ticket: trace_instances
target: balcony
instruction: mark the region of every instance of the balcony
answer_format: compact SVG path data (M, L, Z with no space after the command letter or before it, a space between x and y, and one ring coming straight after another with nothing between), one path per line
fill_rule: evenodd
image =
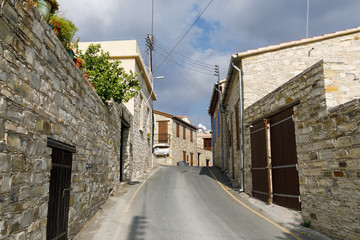
M156 147L169 147L170 145L171 135L169 134L154 134L154 140L153 145L154 149Z

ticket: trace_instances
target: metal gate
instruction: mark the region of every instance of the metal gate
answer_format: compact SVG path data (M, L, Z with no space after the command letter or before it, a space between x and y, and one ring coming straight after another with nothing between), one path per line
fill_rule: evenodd
M75 147L64 144L48 138L48 146L52 148L52 152L51 159L52 157L51 170L50 180L49 199L48 207L47 230L47 240L66 240L67 238L68 219L69 207L70 192L72 188L70 187L71 183L72 159L72 155L75 151Z
M253 196L266 202L272 203L296 210L301 210L300 194L299 189L299 180L297 166L297 158L295 136L295 129L293 119L293 109L289 108L269 118L254 124L250 132L251 138L252 169Z
M268 165L267 161L266 138L266 131L264 122L259 122L252 127L250 132L251 136L251 145L252 167L251 169L252 173L252 180L253 188L252 192L253 196L263 201L268 202L270 198L269 194L269 188L268 173L267 169Z
M290 108L278 114L277 114L270 118L271 128L270 127L271 144L272 166L273 197L273 202L282 206L300 211L301 207L299 187L299 181L297 165L297 157L295 137L295 131L293 119L293 109Z

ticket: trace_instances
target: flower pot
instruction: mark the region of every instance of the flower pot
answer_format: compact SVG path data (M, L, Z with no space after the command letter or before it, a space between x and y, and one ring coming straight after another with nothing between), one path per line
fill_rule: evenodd
M78 68L80 69L82 65L82 59L75 57L74 56L73 60Z
M42 15L45 21L47 21L49 17L52 6L50 2L46 0L38 0L38 4L37 8L40 14L41 15Z
M73 51L71 50L67 50L68 53L71 58L72 59L73 59L75 55Z
M59 36L60 32L61 28L60 30L60 24L57 22L55 22L51 20L49 20L48 24L50 25L54 33L57 37Z

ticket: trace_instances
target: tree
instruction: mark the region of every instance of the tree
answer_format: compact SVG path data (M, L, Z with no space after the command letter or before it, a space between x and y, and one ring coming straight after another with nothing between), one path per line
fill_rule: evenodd
M105 102L112 99L116 102L120 103L129 101L131 98L136 97L141 89L139 83L137 74L134 74L131 70L128 74L121 65L120 61L109 61L110 53L105 51L101 48L100 44L91 44L85 52L84 54L80 52L80 58L83 59L83 65L89 75L89 81L92 82L97 93L104 103Z

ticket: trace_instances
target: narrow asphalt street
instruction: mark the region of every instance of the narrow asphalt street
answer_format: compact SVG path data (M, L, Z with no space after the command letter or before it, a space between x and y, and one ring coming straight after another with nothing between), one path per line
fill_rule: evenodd
M97 214L83 230L74 239L79 240L102 239L145 240L152 239L156 240L189 239L217 239L300 239L284 229L261 217L242 205L225 191L222 186L215 180L210 168L202 167L168 167L162 166L141 183L137 182L127 187L120 195L111 197L101 210L102 214Z

